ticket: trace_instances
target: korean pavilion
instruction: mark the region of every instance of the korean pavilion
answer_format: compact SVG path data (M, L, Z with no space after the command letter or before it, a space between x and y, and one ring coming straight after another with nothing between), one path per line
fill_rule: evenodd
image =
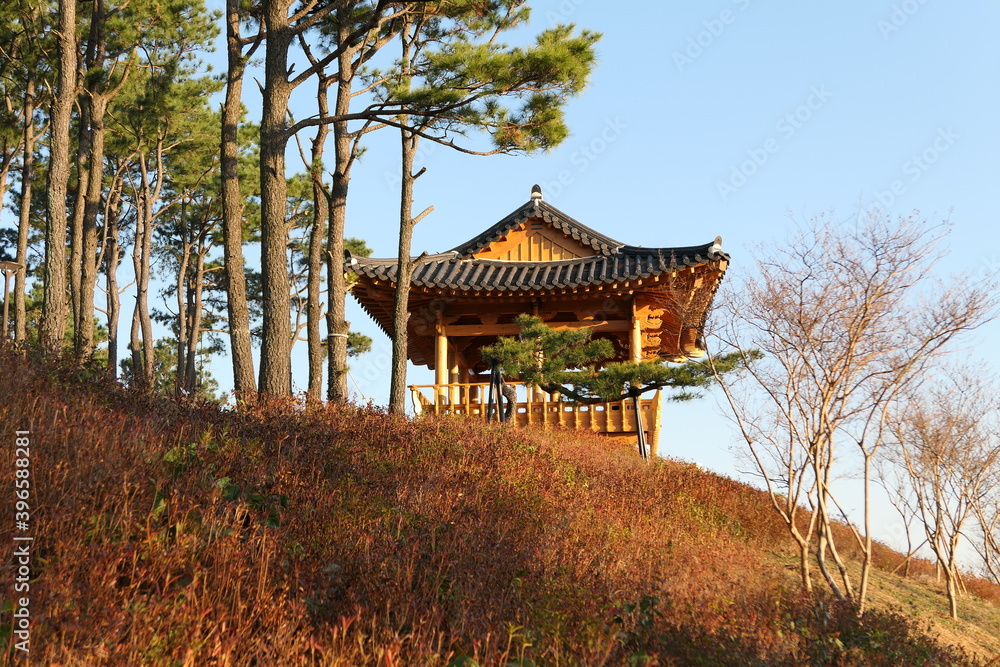
M552 328L590 328L595 336L613 341L617 361L682 361L705 355L702 332L709 307L731 258L721 250L721 237L701 245L681 247L647 247L627 245L586 226L544 201L539 186L534 186L529 201L471 239L443 253L423 256L414 266L409 295L408 346L410 362L434 370L435 384L410 386L416 413L485 415L490 368L480 357L479 348L520 332L514 320L521 313L535 314ZM518 394L515 422L521 425L558 425L636 440L638 427L632 400L585 406L512 380ZM393 334L393 303L398 259L355 258L351 258L346 269L358 276L352 293L388 336ZM643 427L655 456L661 424L659 389L639 401Z

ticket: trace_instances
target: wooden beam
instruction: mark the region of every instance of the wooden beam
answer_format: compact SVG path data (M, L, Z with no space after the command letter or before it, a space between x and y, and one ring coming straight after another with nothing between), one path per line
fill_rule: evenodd
M446 325L442 327L446 336L462 336L515 335L520 333L521 327L515 323L488 325L484 324ZM556 330L589 328L595 332L606 332L629 331L631 326L630 320L593 320L589 321L545 323Z

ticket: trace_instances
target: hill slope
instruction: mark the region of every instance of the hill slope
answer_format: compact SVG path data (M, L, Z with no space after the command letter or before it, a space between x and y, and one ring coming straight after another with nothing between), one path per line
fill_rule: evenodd
M862 619L824 597L805 598L786 567L788 541L762 493L674 460L644 466L631 451L592 436L501 429L462 419L409 421L360 407L303 409L277 403L240 414L145 399L6 354L2 358L0 423L7 433L30 430L32 497L31 659L42 664L269 665L528 665L532 664L787 665L818 664L862 665L983 664L1000 650L997 626L956 625L944 641L912 618L942 597L926 584L881 573L880 591L897 586L932 601L917 603L890 592ZM983 624L999 618L993 603L967 600ZM9 458L0 485L12 490L15 474ZM10 635L10 609L4 615L4 642ZM980 585L981 595L996 595L996 589Z

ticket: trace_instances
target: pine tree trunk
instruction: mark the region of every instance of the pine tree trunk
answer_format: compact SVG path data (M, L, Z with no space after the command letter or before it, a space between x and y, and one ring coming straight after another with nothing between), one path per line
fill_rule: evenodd
M136 376L141 378L140 385L151 392L155 387L155 343L153 339L152 324L149 309L149 287L152 256L152 241L154 228L153 213L153 201L154 197L148 177L146 157L140 154L139 158L140 172L140 189L138 218L141 222L141 235L137 232L136 244L140 247L136 269L136 297L135 312L142 339L142 364L133 368ZM136 350L132 350L135 359ZM162 164L158 164L158 168L162 168ZM162 178L162 170L158 176Z
M69 172L69 133L72 109L75 97L76 66L77 60L75 37L76 13L75 0L59 0L59 19L58 42L59 61L58 82L50 118L50 165L48 191L48 215L46 229L43 312L40 336L43 349L51 354L60 352L66 329L66 201Z
M100 197L103 151L97 152L95 142L99 128L103 123L103 109L107 104L98 91L98 77L88 76L103 67L104 55L104 0L93 0L82 68L80 85L86 87L79 104L80 114L77 157L77 183L72 226L71 255L71 290L73 307L74 347L77 360L82 363L89 357L93 339L92 317L95 280L89 287L90 294L88 298L88 277L94 272L88 271L96 250L96 220ZM96 187L98 201L91 201ZM97 163L96 183L91 183L95 178L95 163ZM89 305L90 311L89 319L85 311Z
M90 170L82 223L81 267L79 310L79 320L75 334L75 340L78 360L83 362L91 358L94 348L94 304L97 279L97 220L101 202L101 198L105 137L104 120L107 102L106 98L94 95L92 107L92 144L89 165Z
M108 330L108 374L111 379L117 379L118 351L119 342L118 329L121 308L117 280L118 259L120 251L117 235L117 229L113 229L109 239L105 265L107 292Z
M182 211L180 225L183 248L177 272L176 285L176 293L178 332L176 346L177 363L175 374L175 392L176 396L182 396L187 389L186 375L187 371L186 355L188 348L189 326L189 315L187 305L189 299L187 281L188 266L190 261L191 245L188 241L186 224L184 222L184 216Z
M144 366L141 340L140 335L140 321L138 301L133 310L130 334L130 342L129 346L132 364L132 379L135 387L148 391L150 389L145 384L145 380L143 370ZM137 243L133 253L133 262L137 263L141 261L137 254L141 252L141 246Z
M410 257L412 237L414 225L412 214L414 176L413 167L418 137L413 134L401 129L401 185L399 235L397 269L397 283L394 296L391 379L389 407L391 414L405 414L406 400L406 378L408 354L408 298L413 265Z
M20 206L18 226L17 251L16 260L21 266L15 277L15 319L14 332L16 341L24 341L27 335L26 284L27 252L30 228L30 212L32 201L32 184L34 169L34 147L37 139L35 135L33 119L35 107L35 81L29 77L24 94L24 113L25 121L23 137L23 152L21 176Z
M259 393L275 396L291 396L291 312L290 285L286 261L288 240L287 205L287 186L284 155L288 139L286 122L291 85L288 80L288 51L292 34L288 19L288 0L265 0L262 4L263 15L267 30L262 116L260 130L261 232L261 249L263 316Z
M349 324L346 319L346 284L343 265L344 253L344 236L347 199L354 148L346 121L333 122L335 165L331 187L330 220L328 231L328 298L329 304L327 316L328 346L328 401L342 403L348 401L347 358ZM338 58L338 85L334 113L339 116L349 113L354 73L351 50L345 50ZM338 11L339 41L346 39L348 32L346 16Z
M0 197L5 198L7 193L7 184L11 167L13 160L13 154L20 150L20 146L15 146L12 150L7 141L3 141L3 145L0 149L0 159ZM0 198L0 203L4 200Z
M408 298L413 266L411 259L412 232L415 224L412 213L414 183L417 177L413 170L415 154L419 138L415 133L402 129L400 133L401 147L401 186L396 288L394 292L392 354L389 406L390 413L405 414L406 382L408 351ZM419 33L419 28L407 22L400 33L402 44L401 64L404 69L402 80L409 90L411 77L409 70L415 36L411 36L411 29ZM400 120L405 124L408 118L404 116Z
M200 246L195 256L196 263L193 290L193 302L188 305L189 318L188 333L188 343L186 357L185 386L190 396L194 396L197 389L197 373L196 364L197 348L200 338L201 315L203 306L204 262L204 249Z
M74 201L74 206L70 226L70 295L71 299L74 352L79 357L79 338L82 288L83 244L83 224L87 190L90 176L91 132L91 112L90 97L83 95L79 105L79 125L77 133L77 149L76 168L77 178Z
M310 172L313 186L313 196L314 202L312 228L310 233L309 248L307 290L307 326L308 368L309 372L307 396L309 401L320 402L322 398L323 350L320 326L322 314L322 276L325 224L329 216L329 199L323 180L322 163L326 139L329 133L329 125L320 125L313 143ZM320 116L327 116L329 112L328 97L329 78L321 77L317 93L318 112Z
M221 148L221 195L223 215L224 259L226 269L227 303L231 359L233 364L234 388L238 400L247 398L256 391L244 262L242 249L243 239L243 211L238 172L238 128L241 111L241 97L245 63L239 40L239 0L226 0L228 62L226 96L222 111Z
M9 332L10 305L9 300L12 294L8 291L9 287L9 283L5 274L0 274L0 277L5 291L2 296L2 307L5 314L0 316L4 318L3 327ZM0 170L0 197L6 197L6 185L11 162L8 160ZM0 202L4 201L0 198ZM5 142L5 149L7 147Z

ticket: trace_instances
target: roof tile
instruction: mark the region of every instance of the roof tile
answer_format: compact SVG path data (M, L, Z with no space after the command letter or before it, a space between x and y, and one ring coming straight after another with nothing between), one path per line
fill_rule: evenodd
M414 266L411 284L418 287L480 291L540 291L605 284L652 277L683 267L689 267L729 260L729 255L720 250L721 239L698 246L666 248L644 248L622 244L587 227L541 200L535 199L524 205L476 237L448 252L427 256ZM497 240L529 218L542 218L554 227L593 248L597 254L588 257L542 262L518 262L490 259L470 259L473 255ZM367 278L395 283L397 274L397 259L350 258L344 268Z

